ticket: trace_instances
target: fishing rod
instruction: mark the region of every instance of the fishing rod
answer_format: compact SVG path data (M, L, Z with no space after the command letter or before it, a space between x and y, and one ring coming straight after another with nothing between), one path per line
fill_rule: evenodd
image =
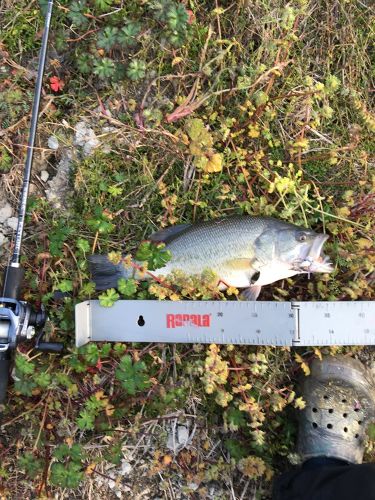
M24 270L20 264L22 241L26 215L26 209L31 175L35 140L37 128L43 78L46 59L48 40L53 4L53 0L48 0L45 22L40 51L38 70L33 101L30 127L24 171L23 183L19 203L17 228L14 247L10 261L4 272L2 295L0 299L0 403L5 401L9 377L9 371L13 352L16 350L18 343L31 339L36 335L36 341L35 348L41 351L57 353L62 352L63 344L55 342L47 342L43 341L45 323L47 318L44 308L34 310L31 305L21 299L22 285Z

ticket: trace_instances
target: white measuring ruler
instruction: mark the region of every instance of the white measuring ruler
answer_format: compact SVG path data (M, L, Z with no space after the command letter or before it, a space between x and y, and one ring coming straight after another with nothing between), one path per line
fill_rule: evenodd
M91 341L134 342L189 343L243 344L280 346L371 345L375 344L375 301L349 302L333 302L209 301L182 301L124 300L118 301L110 308L102 307L96 299L78 304L75 309L76 329L76 346L81 346Z

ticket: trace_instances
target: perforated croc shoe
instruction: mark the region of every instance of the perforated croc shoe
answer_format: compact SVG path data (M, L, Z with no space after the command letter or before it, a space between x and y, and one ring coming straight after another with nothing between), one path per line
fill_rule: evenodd
M314 360L311 367L311 374L303 380L301 388L303 398L306 403L306 408L301 412L300 417L298 448L299 453L304 461L314 457L334 457L352 463L362 463L364 451L364 443L366 428L369 422L375 419L375 383L372 374L360 361L344 356L328 357L318 360Z

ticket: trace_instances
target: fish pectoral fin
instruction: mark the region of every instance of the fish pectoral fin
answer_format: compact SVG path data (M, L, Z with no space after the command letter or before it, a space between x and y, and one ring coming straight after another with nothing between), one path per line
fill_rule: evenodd
M256 301L260 293L262 287L258 285L254 285L250 287L243 290L240 295L240 300L247 301Z
M177 235L183 232L187 229L193 225L191 224L179 224L181 225L171 226L166 228L158 231L152 234L149 238L151 241L156 242L167 242L171 239L175 237Z

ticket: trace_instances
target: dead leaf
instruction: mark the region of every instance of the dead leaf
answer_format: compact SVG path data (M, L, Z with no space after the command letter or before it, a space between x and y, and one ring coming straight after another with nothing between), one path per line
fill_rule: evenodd
M96 463L92 462L94 463L91 463L86 467L85 472L86 475L90 475L93 474L94 471L96 466Z
M172 461L173 459L171 455L165 455L163 458L163 464L164 466L168 466Z

